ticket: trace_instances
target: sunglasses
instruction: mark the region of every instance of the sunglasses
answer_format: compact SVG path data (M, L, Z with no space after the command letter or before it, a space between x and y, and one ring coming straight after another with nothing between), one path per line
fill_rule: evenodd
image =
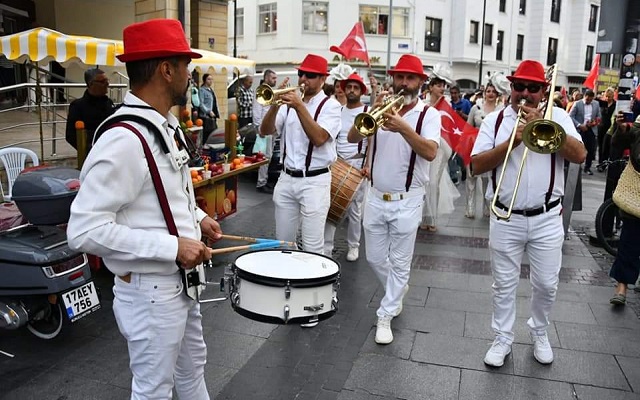
M305 76L309 79L314 79L319 77L320 75L316 73L313 73L299 70L298 73L298 77L302 77Z
M522 92L526 89L527 89L529 93L537 93L542 89L543 85L535 83L527 84L522 83L518 82L516 82L512 84L513 91L514 90L518 92Z

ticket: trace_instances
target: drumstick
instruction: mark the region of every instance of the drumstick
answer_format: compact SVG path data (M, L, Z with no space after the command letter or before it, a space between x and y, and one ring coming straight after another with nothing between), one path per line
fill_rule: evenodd
M277 239L257 238L242 236L230 235L222 234L221 239L244 241L255 243L261 243L268 242L277 241L283 246L296 247L296 242L278 241Z
M0 354L2 354L7 356L11 358L15 357L14 356L14 355L0 350Z
M267 241L259 243L248 245L235 246L222 248L212 249L211 250L212 255L222 254L232 252L246 250L251 250L266 249L278 247L282 247L281 241L271 240L272 241Z

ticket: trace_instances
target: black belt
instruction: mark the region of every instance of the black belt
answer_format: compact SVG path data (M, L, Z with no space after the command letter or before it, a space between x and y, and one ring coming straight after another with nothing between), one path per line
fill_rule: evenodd
M537 208L521 210L512 210L512 214L522 215L526 217L530 217L539 215L548 211L560 204L561 199L559 198L543 206ZM499 201L497 201L495 206L507 212L508 208Z
M305 173L305 171L303 170L292 170L285 167L284 170L285 173L293 177L311 177L323 174L329 172L329 168L324 168L313 170L311 170Z

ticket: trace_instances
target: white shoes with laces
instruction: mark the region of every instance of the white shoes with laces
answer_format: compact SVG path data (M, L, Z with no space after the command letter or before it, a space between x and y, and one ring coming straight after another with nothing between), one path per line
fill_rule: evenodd
M511 345L507 344L504 340L500 338L496 338L493 343L491 347L486 354L484 359L484 363L490 366L495 367L503 367L505 359L511 352Z
M359 256L359 248L357 247L349 247L346 257L346 260L350 262L354 262L354 261L358 260Z
M377 321L377 325L375 339L376 344L390 344L393 340L393 334L391 328L391 321L393 317L389 316L385 316L383 317L379 317Z
M544 364L550 364L553 362L554 358L553 352L546 333L542 335L538 335L530 334L534 349L534 357L539 363Z

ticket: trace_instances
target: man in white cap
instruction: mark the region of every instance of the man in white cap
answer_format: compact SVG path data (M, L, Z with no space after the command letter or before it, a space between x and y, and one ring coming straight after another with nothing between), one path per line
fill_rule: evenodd
M209 400L204 378L206 347L203 336L199 303L186 296L179 269L190 270L213 257L211 251L201 240L202 235L218 241L222 233L218 224L203 211L197 208L188 165L189 155L177 118L170 113L171 107L186 103L189 76L188 63L202 56L191 51L180 23L175 20L155 19L127 26L123 31L124 53L116 57L125 62L131 89L125 96L122 107L98 129L93 148L85 162L81 174L82 185L72 206L67 232L70 248L101 256L108 270L115 274L113 310L121 333L127 341L132 375L132 399L171 399L174 387L180 399ZM160 180L160 186L150 172L155 169ZM115 119L127 121L115 123Z
M392 76L394 93L402 92L404 103L398 112L390 111L385 114L386 122L377 131L371 139L369 155L370 187L366 197L363 224L365 235L367 260L384 288L385 293L376 312L378 318L375 339L377 344L389 344L394 340L390 321L401 313L403 297L410 290L408 285L417 229L421 218L426 188L429 182L430 161L435 158L440 139L441 123L440 115L435 108L426 106L418 96L421 88L427 77L421 59L414 55L405 54L399 60L395 67L387 72ZM348 133L349 142L356 143L363 139L354 126ZM376 99L373 108L381 106L383 94Z

